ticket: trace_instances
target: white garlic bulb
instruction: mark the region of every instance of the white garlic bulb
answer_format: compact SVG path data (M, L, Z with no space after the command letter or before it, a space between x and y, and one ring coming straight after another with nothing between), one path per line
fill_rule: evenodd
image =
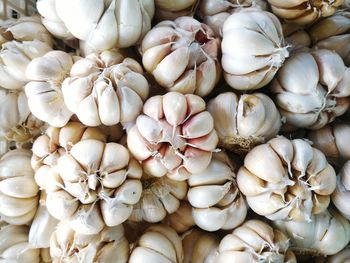
M350 197L350 161L347 161L342 168L339 173L337 177L337 186L335 190L332 195L332 200L333 204L337 207L341 214L349 220L350 220L350 211L349 202L348 198Z
M221 72L221 67L218 58L220 50L220 41L206 24L201 23L194 18L185 16L177 18L173 21L168 20L160 22L147 33L142 42L141 48L142 54L142 61L146 70L153 75L158 84L170 91L174 91L186 94L193 93L202 97L208 95L213 89L220 78Z
M181 201L179 207L174 213L168 214L164 221L166 224L173 228L176 232L180 234L185 232L195 226L195 223L192 214L192 206L186 201Z
M269 83L289 55L284 40L281 24L277 18L271 13L254 9L244 9L235 12L228 17L225 22L223 28L222 53L222 65L226 82L233 88L239 90L252 90L260 88Z
M155 0L155 16L158 21L167 20L173 20L179 17L184 16L193 16L194 13L198 4L199 0Z
M348 109L350 102L348 97L350 94L350 68L345 67L344 62L338 54L329 50L324 49L321 49L309 52L295 52L279 71L276 77L271 84L271 90L275 95L275 102L281 114L286 120L287 124L300 128L318 129L330 122L336 117L341 115Z

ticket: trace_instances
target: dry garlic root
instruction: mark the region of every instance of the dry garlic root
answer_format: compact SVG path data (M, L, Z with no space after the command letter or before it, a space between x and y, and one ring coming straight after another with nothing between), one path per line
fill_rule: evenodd
M274 229L262 221L256 220L247 220L244 224L237 228L230 234L226 235L221 241L219 246L218 253L215 263L227 263L231 262L240 263L278 262L297 263L294 253L288 250L289 246L289 240L283 233L278 230Z
M269 83L283 63L285 58L289 56L284 40L281 24L277 18L271 13L254 9L243 9L238 12L233 13L225 22L223 28L222 53L222 65L226 82L233 88L239 90L252 90L260 88Z
M334 170L327 160L323 153L315 148L311 147L309 143L301 139L289 140L284 137L279 137L271 140L265 144L257 146L250 151L246 156L244 160L244 165L239 170L237 176L237 181L239 188L245 196L250 207L257 214L262 215L272 220L278 220L291 219L299 221L305 220L310 221L312 215L321 213L326 210L330 202L330 196L335 189L336 185L336 175Z
M133 249L130 256L129 263L143 263L148 262L171 263L182 263L184 257L181 239L173 229L167 226L158 224L150 226L134 245Z
M85 58L78 60L72 67L70 73L70 77L66 78L62 85L62 91L65 103L70 111L76 114L81 122L89 126L97 126L102 124L110 126L120 123L126 124L135 120L142 110L143 102L148 96L149 88L148 83L143 75L143 70L140 64L132 58L124 58L117 50L112 50L91 54Z
M280 18L285 20L290 23L293 23L301 25L309 25L315 22L321 17L327 17L333 15L337 9L339 7L343 4L344 0L318 0L314 1L306 0L267 0L272 8L273 13L277 15Z
M337 207L341 214L349 220L350 220L350 208L349 204L350 190L350 182L349 184L350 176L350 161L347 161L344 165L340 171L340 172L337 177L337 186L335 190L332 195L332 200L333 204Z
M167 216L164 221L164 222L172 228L178 233L183 233L195 226L195 223L192 214L192 206L186 201L181 201L180 204L179 208L173 213L168 215Z
M226 149L240 153L248 151L256 145L263 143L277 135L282 124L280 115L273 101L267 96L261 93L244 94L239 96L231 92L226 92L220 94L208 103L208 110L214 118L214 126L219 138L219 145Z
M243 196L236 185L234 168L228 157L225 153L216 153L207 168L203 171L199 173L192 173L188 180L189 188L187 196L189 202L193 207L192 212L193 218L197 226L207 231L216 231L220 229L226 230L235 228L244 221L247 213L247 207Z
M101 232L93 235L75 232L65 220L59 223L57 228L52 235L50 241L50 253L54 263L76 263L80 262L89 263L99 262L108 263L127 263L129 252L129 244L124 235L124 229L122 225L111 227L104 227Z
M179 17L184 16L193 16L193 15L198 4L199 0L155 0L155 16L158 21L165 20L173 20Z
M19 225L30 223L34 217L38 206L38 202L39 198L38 194L39 188L35 182L34 177L34 172L30 165L31 152L28 150L17 149L8 152L1 157L0 162L0 215L1 219L10 224Z
M201 0L199 6L199 15L203 20L203 22L211 27L214 31L217 36L222 36L222 31L223 25L226 20L230 15L236 11L238 11L243 8L247 8L252 7L263 10L267 10L267 2L264 0L205 0Z
M324 49L308 52L300 52L293 54L278 73L271 85L271 90L275 95L275 100L282 116L285 117L287 123L295 127L313 129L318 129L333 121L336 117L341 115L348 109L350 102L348 97L350 94L350 69L345 66L343 61L337 53Z
M297 254L322 255L332 255L337 253L343 249L349 242L350 236L350 223L336 211L329 209L317 215L313 215L310 222L304 221L275 221L273 225L286 234L290 238L291 244L291 249Z
M134 209L130 217L130 220L135 221L144 221L148 222L153 223L159 222L165 218L167 214L175 213L179 209L180 205L180 201L186 197L188 187L186 181L176 181L166 177L154 177L144 174L141 179L142 185L142 194L140 199L138 203L134 205Z
M190 94L184 95L177 92L170 92L162 96L156 96L152 97L145 102L143 109L143 114L139 115L136 120L136 124L129 129L127 139L128 148L137 160L141 161L145 172L153 176L160 177L166 175L175 180L185 180L189 177L191 173L197 173L203 171L209 164L212 156L212 152L216 149L218 138L214 126L213 118L206 109L206 105L204 101L201 97Z
M43 23L52 34L60 38L70 39L72 35L82 41L81 44L86 54L110 49L116 47L124 48L135 45L151 27L151 23L154 13L154 0L123 0L119 1L115 0L107 1L99 0L87 1L75 0L42 0L38 2L38 10L43 17Z
M193 93L203 97L209 94L220 79L221 69L218 57L220 50L220 41L214 34L211 28L191 17L180 17L172 21L162 21L150 30L143 39L141 47L143 64L146 70L153 75L158 83L169 91L176 91L185 94Z

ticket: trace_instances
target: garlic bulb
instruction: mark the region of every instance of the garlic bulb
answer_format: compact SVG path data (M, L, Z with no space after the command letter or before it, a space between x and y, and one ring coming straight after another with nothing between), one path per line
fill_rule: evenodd
M291 219L299 221L305 220L310 221L312 215L321 213L326 210L330 202L330 196L336 188L336 175L334 170L322 152L315 148L311 147L309 143L301 139L289 140L284 137L277 137L262 145L257 146L250 151L246 156L244 160L244 165L239 170L237 176L238 187L246 197L248 203L251 209L256 213L266 217L271 220L278 220Z
M297 254L326 255L332 255L337 253L343 249L348 243L350 239L350 223L336 211L329 209L317 215L313 215L310 222L304 221L278 221L274 222L274 226L286 234L289 238L291 242L291 249Z
M320 21L310 28L309 33L315 46L321 49L327 49L336 51L339 55L343 58L345 65L350 66L350 11L339 11L335 13L335 14Z
M262 221L258 220L248 220L230 234L226 235L221 241L219 246L218 253L215 263L226 263L230 262L241 263L251 262L249 263L272 262L297 263L294 253L288 250L289 246L289 240L283 233L278 230L273 228Z
M130 256L129 263L161 262L182 263L184 258L181 239L173 229L167 226L158 224L150 226L140 238L134 246Z
M165 20L173 20L179 17L184 16L193 16L193 15L198 4L199 0L155 0L155 17L156 17L158 21Z
M264 86L270 82L289 54L285 45L283 36L282 27L278 19L271 13L254 9L244 9L235 12L226 19L223 28L222 53L222 65L226 82L233 88L239 90L252 90L260 88Z
M269 3L274 14L290 23L293 23L301 25L309 25L313 23L321 17L327 17L333 15L337 9L339 7L343 4L344 0L331 0L333 1L325 0L310 1L308 0L267 0Z
M219 139L219 145L225 148L239 153L248 151L249 150L256 145L263 143L277 135L281 126L281 117L273 101L267 96L261 93L257 93L238 95L232 92L219 93L220 94L208 103L208 110L214 118L214 126L217 132Z
M218 143L218 138L214 126L213 119L209 112L205 110L205 102L201 97L190 94L184 95L177 92L170 92L162 96L153 96L146 101L143 110L143 114L137 117L136 124L129 128L127 139L128 148L137 160L141 161L145 172L153 176L160 177L166 175L175 180L185 180L189 177L191 173L197 173L202 171L209 165L212 155Z
M310 35L306 32L302 26L299 26L295 24L286 23L282 23L283 33L284 33L285 41L289 46L291 51L294 52L295 50L299 50L305 48L310 47L312 42Z
M164 221L168 225L172 228L178 233L183 233L195 226L195 223L192 214L192 207L189 203L185 201L181 201L180 204L179 208L173 213L172 214L168 214Z
M222 153L215 153L208 167L203 171L199 173L192 173L188 180L189 188L187 196L189 202L193 207L192 212L193 218L197 226L207 231L216 231L220 229L226 230L235 228L243 222L247 213L247 207L245 201L236 184L235 178L236 176L233 170L233 166L225 153L221 152Z
M323 258L323 263L349 263L350 261L350 248L348 247L346 248L345 248L339 252L331 256L326 257L328 258ZM321 263L321 260L320 261Z
M214 263L220 241L216 235L202 231L197 229L193 229L185 233L182 241L184 253L184 258L183 263Z
M43 17L43 22L48 29L52 34L61 38L71 38L71 35L81 40L85 54L106 50L116 47L123 48L129 47L134 45L151 29L151 21L153 17L155 9L153 0L120 0L122 1L112 0L107 1L99 0L86 1L76 0L42 0L38 2L38 10Z
M185 94L193 93L202 97L209 94L220 79L221 69L218 57L220 50L220 40L214 34L211 28L191 17L180 17L172 21L168 20L160 22L147 33L142 42L141 48L143 65L147 71L153 75L158 84L170 91L176 91Z
M73 230L66 221L63 221L58 224L57 228L53 233L50 240L50 253L54 263L73 263L77 262L92 263L96 262L111 263L127 263L129 252L129 244L124 235L124 229L122 225L111 227L105 227L98 233L91 235L78 233Z
M236 11L245 8L253 7L259 9L263 10L267 10L267 2L264 0L205 0L201 0L199 6L199 15L203 20L203 22L211 27L214 31L217 36L222 36L222 28L224 23L229 16Z
M1 219L10 224L17 225L26 224L32 221L37 209L39 201L38 193L39 189L34 180L34 172L30 165L31 152L28 150L17 149L8 152L0 158L0 215Z
M344 63L341 58L337 53L323 49L310 52L300 52L293 54L278 73L271 85L271 90L275 95L275 101L280 111L281 115L285 118L287 123L295 127L313 129L318 129L333 121L335 117L342 115L348 109L350 102L348 97L350 94L350 68L345 67Z
M76 114L81 122L89 126L97 126L102 124L110 126L120 123L126 123L134 121L141 111L143 105L143 101L147 98L149 90L148 82L143 75L143 71L138 62L130 58L124 58L117 50L113 50L90 55L76 62L71 69L70 77L66 78L62 85L62 90L65 104L70 111Z
M350 178L350 161L347 161L344 165L340 171L340 172L337 177L337 185L336 189L333 193L332 196L332 200L333 204L337 207L341 214L349 220L350 220L350 208L349 204L350 190L350 186L349 182Z
M43 56L32 60L27 67L26 74L27 78L31 80L25 87L26 96L28 97L28 104L31 111L37 118L48 123L52 126L58 127L62 127L68 122L72 115L72 111L69 111L63 100L63 97L61 89L61 85L64 79L69 73L69 71L73 64L73 59L71 55L64 52L55 50L47 53Z

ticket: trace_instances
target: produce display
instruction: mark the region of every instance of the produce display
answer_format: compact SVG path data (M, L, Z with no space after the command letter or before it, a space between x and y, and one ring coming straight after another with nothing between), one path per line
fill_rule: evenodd
M350 257L350 1L344 0L0 0L0 263L312 263L348 263Z

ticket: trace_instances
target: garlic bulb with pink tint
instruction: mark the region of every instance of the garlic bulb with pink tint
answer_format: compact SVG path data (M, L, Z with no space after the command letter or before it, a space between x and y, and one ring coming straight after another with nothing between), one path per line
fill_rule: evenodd
M333 192L332 197L332 201L333 203L344 217L350 220L350 208L349 204L350 190L350 161L347 161L342 168L339 173L337 177L337 186L335 191Z
M155 17L158 21L167 20L173 20L179 17L184 16L193 16L194 13L198 4L199 0L155 0Z
M220 64L218 60L218 56L220 52L220 40L214 34L211 28L191 17L180 17L172 21L169 20L160 22L147 33L142 42L141 48L143 65L147 71L152 74L158 83L169 91L176 91L184 94L193 93L202 97L209 94L219 80L221 72Z
M206 109L206 105L203 99L199 96L190 94L184 95L177 92L170 92L162 96L153 96L146 101L143 108L143 114L139 115L136 120L136 124L129 128L127 139L128 148L137 160L141 161L143 167L145 172L153 176L160 177L166 175L175 180L184 180L188 179L191 173L197 173L203 171L209 164L212 156L212 152L215 151L218 141L218 137L214 128L214 122L212 116Z

